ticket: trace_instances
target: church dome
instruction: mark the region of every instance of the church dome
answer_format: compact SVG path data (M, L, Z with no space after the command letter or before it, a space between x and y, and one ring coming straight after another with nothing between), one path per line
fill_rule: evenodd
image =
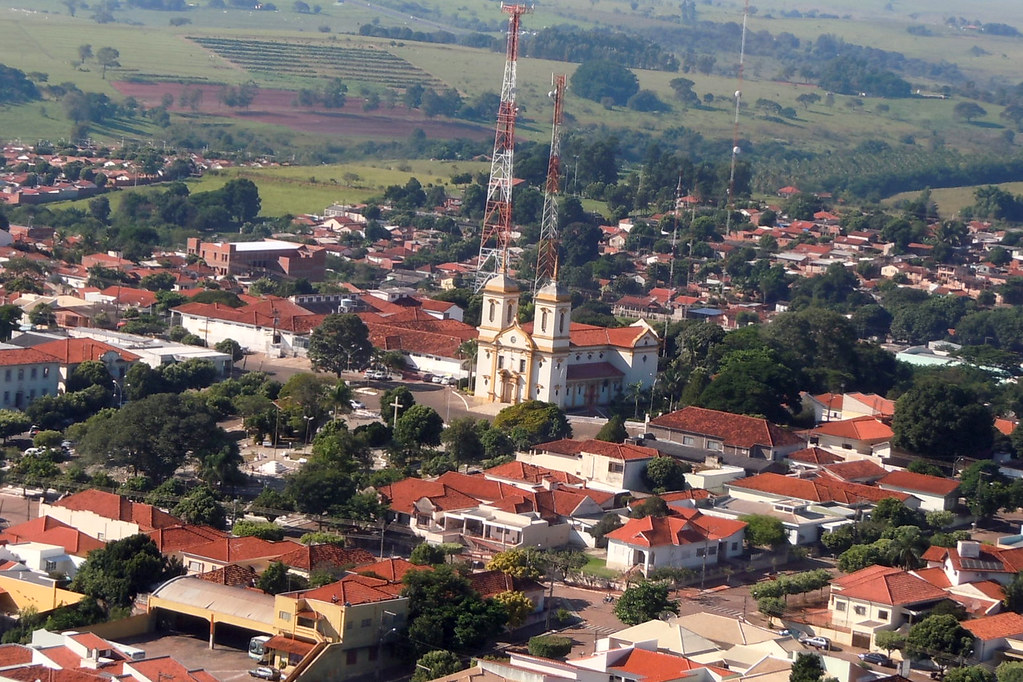
M483 289L485 292L500 293L506 293L519 292L521 289L516 281L504 274L497 274L488 280Z
M557 282L551 282L540 289L535 296L535 300L544 300L552 302L571 301L571 294L568 288L563 286Z

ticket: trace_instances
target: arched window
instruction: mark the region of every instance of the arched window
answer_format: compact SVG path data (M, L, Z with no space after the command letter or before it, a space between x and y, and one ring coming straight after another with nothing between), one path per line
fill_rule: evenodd
M565 329L565 311L561 311L559 319L559 333L564 333Z
M546 333L546 328L548 316L548 313L546 309L543 309L541 315L541 331Z
M509 301L507 308L507 317L506 324L512 324L514 317L514 303Z
M492 322L494 321L495 311L495 303L492 299L489 303L489 321Z

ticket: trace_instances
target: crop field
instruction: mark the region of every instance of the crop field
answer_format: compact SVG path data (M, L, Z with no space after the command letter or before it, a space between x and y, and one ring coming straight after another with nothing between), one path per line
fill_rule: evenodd
M386 51L369 47L345 47L308 43L208 37L190 37L194 42L246 70L282 77L326 77L339 78L347 82L366 83L401 89L417 83L425 87L441 88L445 85L439 79Z
M962 209L975 203L975 191L979 186L966 186L962 187L931 189L931 199L938 207L939 211L943 218L956 218ZM904 192L888 198L883 203L890 206L901 200L913 200L920 196L920 192ZM1023 182L1011 182L994 185L1015 195L1023 194Z

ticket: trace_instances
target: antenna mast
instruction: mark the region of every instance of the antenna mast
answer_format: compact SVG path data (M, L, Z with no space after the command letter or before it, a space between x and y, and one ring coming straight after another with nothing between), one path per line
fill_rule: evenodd
M739 144L739 120L741 105L744 70L744 57L748 17L749 13L749 0L745 0L741 37L740 51L738 69L737 88L734 95L735 101L735 106L733 132L733 142L731 157L726 224L726 236L730 234L731 219L734 208L735 174L738 155L741 151Z
M527 5L502 4L501 9L510 16L507 43L506 60L496 127L495 141L484 217L474 290L478 292L493 275L507 273L511 225L514 143L514 132L517 113L516 98L516 71L521 15L533 11Z
M552 134L541 227L538 249L536 275L533 289L534 293L547 284L557 280L559 264L558 208L557 201L560 194L561 160L560 150L561 138L561 124L563 120L563 99L566 80L566 75L552 75L552 91L548 94L554 104Z

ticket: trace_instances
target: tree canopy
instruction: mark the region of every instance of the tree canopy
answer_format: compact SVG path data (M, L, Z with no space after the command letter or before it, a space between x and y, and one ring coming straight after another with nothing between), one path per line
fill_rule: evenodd
M639 91L639 81L633 72L616 61L602 60L591 60L581 63L570 79L570 87L573 93L580 97L598 102L608 99L618 106L625 106L631 97Z
M108 543L106 547L90 552L86 561L80 568L69 588L103 601L110 607L128 607L138 593L146 591L158 583L182 572L180 563L175 565L161 554L153 540L147 536L140 534Z
M356 314L336 314L327 316L321 324L312 332L309 343L308 356L316 369L331 372L340 377L344 371L360 370L367 366L372 358L373 348L369 340L368 328Z
M971 389L940 381L928 381L910 389L898 399L892 426L894 434L893 444L935 458L950 460L958 456L976 456L986 453L992 445L994 434L992 413Z
M617 618L627 625L635 625L658 618L664 612L678 613L679 607L678 602L668 598L669 586L665 583L646 581L628 587L615 604L614 611Z

